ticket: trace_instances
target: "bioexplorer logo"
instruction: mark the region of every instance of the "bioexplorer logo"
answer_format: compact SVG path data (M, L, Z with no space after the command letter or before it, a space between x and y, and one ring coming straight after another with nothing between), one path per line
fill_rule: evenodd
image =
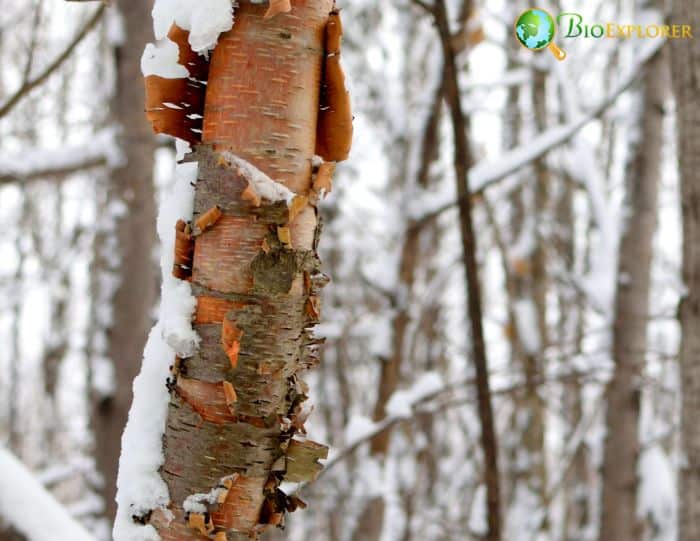
M690 25L628 24L621 24L614 22L588 24L580 13L566 12L559 14L555 22L553 17L545 10L538 8L525 10L517 19L514 26L515 35L519 42L529 50L536 51L548 48L558 60L565 60L566 52L557 46L553 41L559 26L563 38L568 39L578 38L591 39L628 39L632 38L647 39L693 39L693 29Z
M566 53L553 42L556 32L556 25L552 16L547 11L537 8L525 10L518 18L515 23L515 35L519 42L525 47L530 50L537 51L548 48L559 61L566 59Z

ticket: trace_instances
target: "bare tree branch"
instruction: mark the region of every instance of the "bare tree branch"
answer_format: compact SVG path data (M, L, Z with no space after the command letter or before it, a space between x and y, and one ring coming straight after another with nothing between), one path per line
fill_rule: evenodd
M63 52L38 75L22 84L18 90L0 107L0 119L8 114L21 100L26 95L31 91L45 82L70 56L75 49L94 27L101 18L105 10L106 5L101 5L68 45Z
M484 481L486 488L488 534L484 538L489 541L500 541L502 528L500 478L498 462L498 444L495 426L488 369L488 357L483 328L483 315L482 296L477 257L478 245L474 228L470 181L470 169L473 163L468 135L470 124L462 105L456 58L457 53L454 48L450 31L448 10L445 0L435 0L434 19L443 50L445 98L450 113L454 142L453 164L459 199L459 222L463 262L466 276L465 291L471 341L471 350L476 382L477 406L481 428L481 442L484 464ZM463 6L463 13L471 13L471 2L467 1Z
M519 146L498 156L494 161L480 162L471 168L469 173L472 190L468 196L480 195L489 188L497 184L514 172L526 166L558 146L567 142L591 121L597 119L615 103L618 97L630 87L643 72L643 68L665 42L664 40L655 40L652 44L643 50L636 64L613 90L603 99L579 118L574 120L570 123L553 127L542 133L527 143ZM447 202L427 212L416 221L417 228L424 222L429 222L445 212L459 205L461 198Z

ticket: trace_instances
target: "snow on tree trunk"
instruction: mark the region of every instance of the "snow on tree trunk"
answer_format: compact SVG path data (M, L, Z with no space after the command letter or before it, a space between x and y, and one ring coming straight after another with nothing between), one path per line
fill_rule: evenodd
M298 0L289 12L284 4L238 3L233 28L221 35L208 63L192 52L201 42L211 46L209 31L225 29L220 20L205 22L187 12L163 12L164 1L154 11L158 31L163 34L163 21L174 20L167 39L147 48L143 64L146 79L148 116L156 130L185 138L196 146L184 161L198 163L192 213L183 206L179 217L161 213L159 228L171 227L165 248L173 251L175 256L163 257L163 269L172 268L173 276L165 276L161 321L149 340L142 373L135 383L135 398L125 436L119 483L119 511L115 539L224 540L253 538L271 526L282 526L285 513L306 504L281 492L280 483L310 481L320 470L328 448L305 438L307 388L300 373L316 364L319 343L312 330L320 316L319 292L326 282L316 251L321 226L316 207L321 196L331 188L332 161L347 158L353 128L340 60L341 24L331 0ZM163 418L162 447L153 452L154 428ZM141 435L151 444L147 461L137 455ZM191 310L194 336L181 325ZM150 389L156 395L167 387L166 399L142 396ZM166 384L163 367L172 364ZM205 86L205 110L199 111Z
M697 38L692 40L674 40L671 45L673 54L673 83L677 104L678 140L680 171L683 231L683 265L682 274L686 289L686 293L680 305L679 314L682 331L680 362L682 401L681 426L682 438L682 458L679 476L680 526L679 541L692 541L700 538L700 335L700 231L700 131L700 42ZM673 23L691 25L695 32L700 28L700 0L674 0L673 5Z

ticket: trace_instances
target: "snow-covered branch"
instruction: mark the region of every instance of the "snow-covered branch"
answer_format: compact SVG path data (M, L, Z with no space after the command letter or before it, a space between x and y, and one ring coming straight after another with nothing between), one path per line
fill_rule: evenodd
M664 40L649 40L642 48L637 60L608 95L582 115L568 123L551 128L535 137L530 141L502 154L493 160L481 162L472 167L469 173L471 194L479 194L509 175L526 166L544 155L551 150L568 141L590 122L599 117L635 82L642 72L645 65L661 48L665 42ZM446 201L434 201L417 220L425 223L460 203L452 198Z
M73 145L51 150L41 149L29 149L20 153L0 156L0 185L5 184L38 180L49 177L59 177L105 165L116 166L123 160L115 140L115 130L104 130L94 136L89 144Z
M50 541L59 540L82 541L96 541L41 484L27 468L7 450L0 448L0 470L3 474L2 486L0 488L0 516L16 530L27 537L28 541Z

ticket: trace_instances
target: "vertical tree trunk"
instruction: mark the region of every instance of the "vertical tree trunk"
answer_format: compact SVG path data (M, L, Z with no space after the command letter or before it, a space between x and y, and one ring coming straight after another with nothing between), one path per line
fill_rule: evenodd
M164 438L164 462L161 472L170 492L172 518L158 510L149 519L164 540L243 540L256 536L268 526L282 524L284 512L293 510L300 503L279 490L280 481L298 482L313 479L327 450L318 444L294 436L303 432L304 415L301 411L307 390L299 374L316 363L316 345L310 330L319 319L318 295L327 278L320 272L316 248L320 229L316 209L317 192L312 185L313 157L327 139L315 135L323 132L323 115L318 116L324 54L324 29L339 24L337 17L330 18L332 0L298 0L290 13L264 18L268 5L241 1L236 9L234 29L222 35L210 59L202 142L191 158L200 164L195 194L194 256L191 282L197 301L193 325L202 340L196 355L176 362L173 369L172 395ZM249 163L297 195L290 207L286 201L260 202ZM338 59L338 51L329 50L325 68ZM202 225L206 213L214 217L207 228ZM213 500L206 498L213 490L218 496Z
M487 518L488 526L487 541L501 541L501 503L497 440L491 397L486 346L484 338L482 301L477 256L478 250L472 216L472 206L468 174L472 161L468 137L469 123L463 111L454 49L452 45L448 14L445 0L435 0L433 10L444 54L446 100L450 110L455 148L454 155L454 166L459 202L459 218L463 260L466 277L467 315L469 320L472 356L475 369L478 411L481 424L481 442L484 464L484 477L487 490ZM471 12L470 6L464 11Z
M682 331L680 358L680 375L682 395L681 431L683 460L679 477L680 526L679 541L692 541L700 539L700 331L700 193L700 40L696 34L694 40L676 40L672 41L673 61L673 84L677 105L678 141L683 229L683 263L682 272L686 293L679 308L679 315ZM700 0L673 0L672 23L691 25L695 34L700 30Z
M108 519L114 518L116 510L115 497L121 435L126 423L132 395L131 384L140 367L145 342L152 323L151 315L156 299L157 286L153 253L155 242L155 204L153 175L156 140L142 112L143 90L140 64L143 44L151 39L151 2L121 0L119 4L125 28L125 42L116 50L117 86L112 104L113 116L123 129L119 142L126 161L124 165L112 171L109 200L126 203L128 210L117 224L117 238L120 261L118 273L119 285L113 300L114 321L109 331L108 355L115 367L115 392L110 398L96 403L93 424L95 436L97 466L104 480L103 494Z
M647 325L649 314L650 277L653 252L653 238L657 221L657 196L661 167L661 151L663 144L663 106L666 95L666 74L663 50L648 63L640 89L638 114L641 124L641 136L638 141L633 141L626 172L626 208L630 215L624 227L619 250L618 276L613 333L613 355L615 370L607 389L606 441L604 447L602 513L599 541L636 541L642 538L641 525L637 519L638 460L640 449L639 426L640 413L641 379L644 370L647 345Z

